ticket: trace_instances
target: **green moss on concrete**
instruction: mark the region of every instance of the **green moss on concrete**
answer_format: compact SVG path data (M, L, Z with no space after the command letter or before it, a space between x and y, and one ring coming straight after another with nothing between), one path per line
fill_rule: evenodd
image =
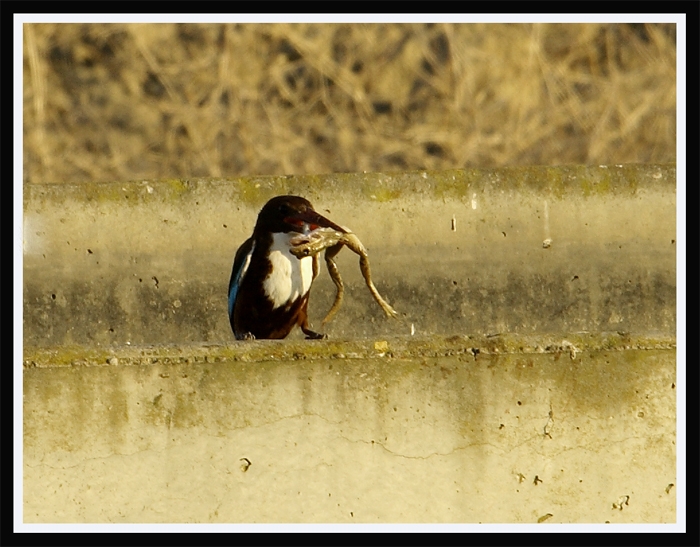
M615 166L536 166L438 171L417 171L386 173L345 173L314 175L265 176L243 177L228 179L170 179L147 181L92 183L73 185L39 184L25 186L25 209L48 200L54 205L69 200L103 203L138 204L154 201L176 203L187 197L206 195L205 188L222 185L231 186L232 196L237 202L257 207L273 196L287 193L300 194L312 197L331 193L345 196L349 199L365 199L385 203L416 193L432 196L436 199L465 199L475 192L492 191L523 191L551 194L560 199L569 194L587 197L627 193L634 194L641 188L675 188L676 164L630 164Z
M220 363L225 361L254 362L282 362L325 359L329 360L402 358L406 359L463 355L473 358L483 355L565 354L574 359L581 354L593 351L658 350L675 350L675 338L609 333L588 334L582 333L531 335L506 334L495 336L450 336L396 337L354 340L292 341L262 341L238 342L227 345L211 345L101 348L68 346L49 349L26 348L24 354L24 368L43 367L136 365L150 364Z
M583 179L580 184L584 196L587 197L595 195L600 195L609 192L610 188L610 177L606 173L601 178L597 180Z

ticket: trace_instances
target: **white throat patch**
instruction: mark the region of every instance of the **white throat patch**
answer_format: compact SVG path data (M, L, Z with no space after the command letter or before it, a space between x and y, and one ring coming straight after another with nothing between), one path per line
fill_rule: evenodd
M298 259L289 252L291 235L286 233L274 233L269 255L269 260L272 266L272 270L263 283L265 293L273 303L273 308L277 308L307 293L313 280L313 257Z

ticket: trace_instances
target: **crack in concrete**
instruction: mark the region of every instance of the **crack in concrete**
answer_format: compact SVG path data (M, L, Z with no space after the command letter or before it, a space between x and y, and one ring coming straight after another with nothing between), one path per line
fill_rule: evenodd
M433 452L426 455L413 455L400 453L390 449L384 442L375 440L355 439L342 435L336 437L354 444L377 445L390 455L406 459L425 460L436 457L445 457L453 455L458 452L479 447L490 447L505 455L511 453L525 445L551 437L546 434L546 425L544 436L540 431L528 437L513 445L507 447L488 442L475 442L457 446L446 452ZM103 456L98 456L86 458L72 465L62 466L56 466L45 463L33 464L25 463L26 467L33 469L45 467L50 469L61 470L73 469L97 461L104 461L117 457L126 458L145 453L161 454L191 443L185 442L178 442L160 449L150 448L141 449L130 452L116 452ZM206 427L201 436L218 439L229 439L229 434L246 430L266 428L287 421L308 418L317 418L330 425L340 425L344 421L333 421L318 413L299 413L281 417L277 419L259 424L230 428L225 434L215 435L206 433ZM533 445L532 452L542 457L556 457L562 454L576 450L598 451L603 447L624 443L633 440L648 440L648 437L632 436L615 440L605 439L595 443L590 443L562 448L553 452L540 451ZM665 434L661 434L654 437L656 441L662 440ZM552 421L551 413L547 425Z
M94 461L106 460L118 457L122 457L127 458L141 453L152 452L159 454L176 447L175 445L171 447L167 447L160 450L150 449L143 449L128 453L119 453L115 452L105 456L96 456L88 457L73 465L60 466L56 466L46 463L41 462L37 464L33 465L25 462L24 465L31 469L47 468L57 470L64 470L76 468Z
M482 446L489 446L498 450L504 451L499 447L490 443L471 443L467 445L459 446L454 448L448 452L434 452L423 456L403 454L398 452L393 451L387 447L384 443L380 441L359 439L352 439L341 435L336 438L340 438L354 444L364 444L373 446L376 445L380 447L385 451L393 456L394 456L406 459L425 460L435 457L441 457L453 455L456 452Z

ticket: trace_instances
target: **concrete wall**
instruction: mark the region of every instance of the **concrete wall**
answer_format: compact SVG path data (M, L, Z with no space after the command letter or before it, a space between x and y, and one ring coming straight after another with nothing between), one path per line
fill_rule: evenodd
M264 178L229 181L175 181L73 186L28 186L25 190L24 339L24 522L675 522L675 167L669 165L502 169L498 170ZM327 329L331 340L233 342L226 319L226 289L234 250L250 233L258 210L270 196L284 193L305 195L328 217L353 229L369 249L376 285L402 315L397 322L385 319L363 285L354 255L344 250L338 263L348 288L344 305ZM333 300L333 286L324 272L312 289L312 319L318 323Z
M675 518L675 353L672 341L615 336L527 337L396 339L350 342L256 342L217 347L136 349L83 355L81 364L59 365L52 351L31 351L25 371L25 521L30 522L520 522L571 522L586 523L673 522Z
M675 332L675 165L657 166L524 168L426 173L364 174L248 179L233 181L180 181L57 186L28 186L25 191L25 265L24 316L27 344L42 346L73 344L100 345L231 341L226 309L227 289L235 249L250 235L259 209L271 196L287 193L302 194L331 219L354 230L369 249L375 283L401 315L400 321L387 321L365 287L354 254L345 249L339 256L339 266L348 287L344 305L326 331L334 338L410 333L412 323L417 334L584 331ZM333 301L334 285L323 271L312 290L311 319L318 325Z

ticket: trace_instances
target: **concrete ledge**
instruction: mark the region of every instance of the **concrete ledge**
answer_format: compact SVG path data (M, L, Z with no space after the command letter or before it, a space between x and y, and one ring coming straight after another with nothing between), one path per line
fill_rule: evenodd
M467 337L330 342L258 342L209 347L131 348L108 354L39 350L28 353L24 376L24 522L542 522L614 523L675 521L675 352L673 339L650 339L613 335Z
M505 333L487 336L467 335L416 337L407 336L354 340L289 341L285 340L236 342L228 345L209 344L166 346L103 348L68 346L52 348L27 348L24 352L24 369L87 366L137 366L155 364L219 363L225 361L252 363L270 361L289 362L315 360L379 359L384 358L416 359L430 357L437 357L493 355L570 354L573 360L580 351L675 350L675 336L634 336L627 333L586 333L523 335Z
M228 181L162 181L65 186L29 185L25 193L24 315L25 341L30 346L152 344L226 342L232 339L226 313L226 293L234 251L250 234L260 207L272 196L287 193L305 195L328 217L353 229L369 249L376 285L400 313L400 321L387 321L364 286L355 257L349 250L339 254L339 266L348 287L344 305L325 331L333 337L344 338L409 334L466 334L599 331L674 333L675 325L675 165L634 165L624 166L495 169L384 174L344 174L298 177L266 177ZM324 271L311 289L310 320L318 324L333 301L334 286Z
M24 206L24 522L674 522L676 518L675 165L636 165L253 178L230 181L169 181L26 187ZM366 291L354 254L340 253L338 263L347 287L344 305L326 330L331 339L233 342L226 314L226 292L234 251L250 234L259 208L272 196L287 193L303 195L332 220L352 228L369 249L375 284L401 314L399 321L387 320ZM310 317L318 323L333 301L334 287L324 272L312 287Z

